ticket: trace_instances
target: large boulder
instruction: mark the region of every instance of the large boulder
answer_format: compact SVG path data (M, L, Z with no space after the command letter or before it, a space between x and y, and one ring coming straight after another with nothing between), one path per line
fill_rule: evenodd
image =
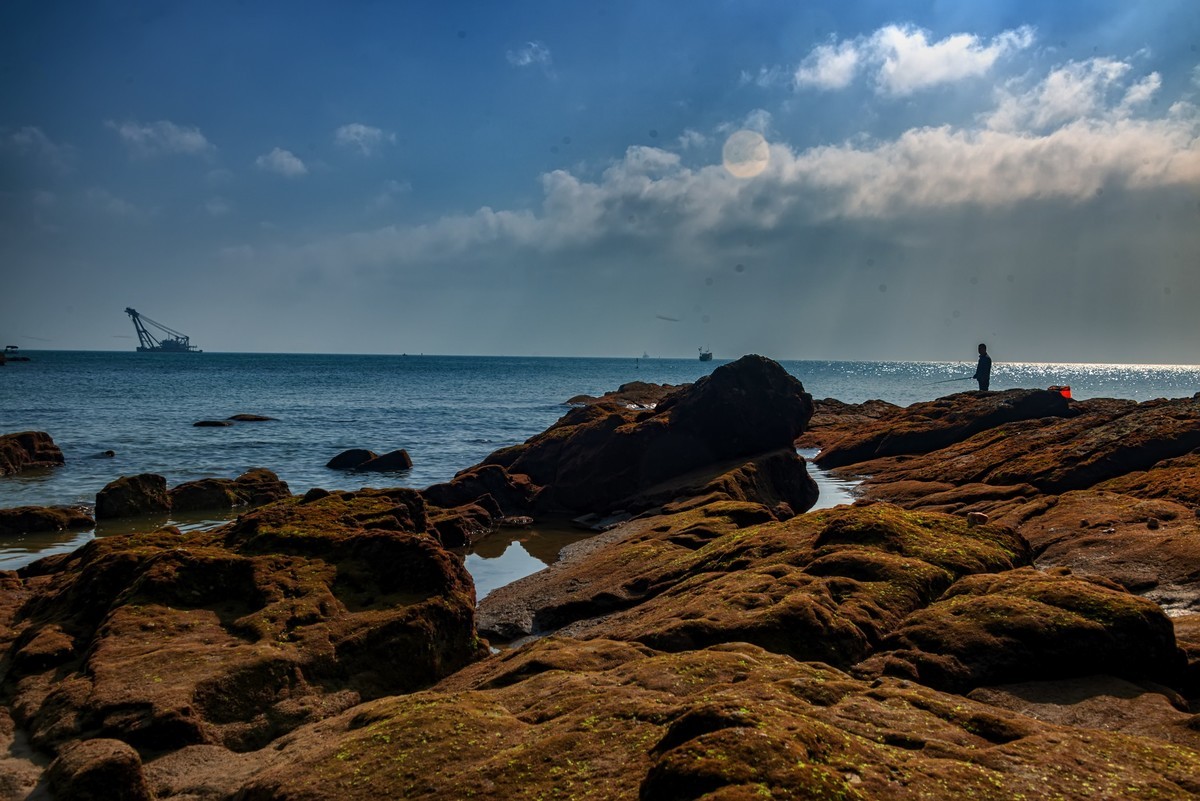
M96 519L109 519L144 515L165 514L171 510L171 501L167 491L166 479L161 475L145 473L132 476L123 476L106 485L96 496Z
M498 451L486 459L482 465L498 465L513 475L524 475L538 488L537 509L547 512L596 513L654 505L638 498L649 492L658 496L663 485L698 471L729 472L734 463L791 447L812 414L812 402L801 383L774 362L759 356L748 356L720 367L691 386L670 394L654 410L635 410L621 404L599 403L572 410L544 433L519 446ZM791 499L803 508L803 496Z
M47 773L50 786L58 798L73 801L153 801L154 796L145 777L140 756L136 750L126 743L115 739L92 739L78 742L66 747L50 765Z
M48 433L34 431L0 435L0 475L10 475L27 469L52 467L64 464L64 456Z
M207 478L181 484L169 490L171 510L179 512L229 509L245 506L258 506L291 496L287 483L279 479L273 472L264 468L254 468L235 479Z
M0 537L15 536L35 532L72 530L89 528L95 525L94 519L81 509L73 507L54 507L24 506L0 510Z

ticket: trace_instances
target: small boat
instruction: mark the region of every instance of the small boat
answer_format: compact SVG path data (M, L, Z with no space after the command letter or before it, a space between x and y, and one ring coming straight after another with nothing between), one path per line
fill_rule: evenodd
M699 360L703 362L711 361L713 357L711 350L706 348L699 348Z
M14 345L7 345L0 357L0 364L7 362L26 362L30 361L29 357L23 356L19 354L18 346Z

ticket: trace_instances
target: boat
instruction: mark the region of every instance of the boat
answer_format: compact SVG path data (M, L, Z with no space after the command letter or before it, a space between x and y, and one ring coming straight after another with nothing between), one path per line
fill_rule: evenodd
M138 352L197 353L203 352L190 343L189 337L141 315L134 309L128 307L124 310L130 317L134 324L139 340ZM165 334L161 340L151 335L144 323L148 323Z
M0 355L0 365L10 362L26 362L30 361L29 357L23 356L19 354L18 346L14 345L7 345Z
M706 348L699 348L699 360L703 362L711 361L713 357L711 350Z

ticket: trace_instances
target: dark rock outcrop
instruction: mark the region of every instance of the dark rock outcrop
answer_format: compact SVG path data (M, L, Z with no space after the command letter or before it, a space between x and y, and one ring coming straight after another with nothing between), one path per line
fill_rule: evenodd
M171 511L195 511L229 509L245 506L257 506L290 497L288 485L282 481L271 471L264 468L254 468L235 479L207 478L178 485L169 491Z
M75 507L54 507L24 506L14 508L0 509L0 537L15 536L28 533L38 532L72 530L89 528L95 525L95 520L83 510Z
M566 401L566 405L590 405L598 403L614 403L633 407L652 408L673 392L686 387L687 385L678 386L634 381L619 386L617 390L606 392L601 396L577 395Z
M276 421L276 418L256 414L238 413L227 418L228 420L238 422L259 422Z
M356 466L355 470L366 472L397 472L411 469L413 465L412 459L405 449L399 449L374 457Z
M329 460L325 466L330 469L345 470L355 469L367 462L378 457L378 454L372 451L364 449L349 449L341 453Z
M202 420L193 423L193 427L229 427L234 424L229 420Z
M96 496L96 519L108 519L167 513L171 508L171 501L167 491L166 479L161 475L145 473L132 476L123 476L106 485Z
M799 382L776 363L759 356L748 356L723 366L688 387L666 397L654 410L634 410L621 404L599 403L571 410L551 428L521 445L495 452L478 467L460 474L450 484L484 483L480 472L499 467L510 476L524 476L532 490L527 494L533 507L508 505L513 499L492 494L507 514L604 514L619 510L634 512L651 508L709 483L702 478L727 474L748 461L776 451L793 451L793 441L799 436L812 413L812 401ZM817 494L800 461L793 459L785 483L776 493L796 513L810 507ZM438 488L437 495L452 495L461 502L470 494L455 488ZM507 482L494 478L486 480L493 486Z
M46 432L28 431L16 433L0 435L0 475L11 475L27 469L52 467L64 464L64 458L61 451Z
M980 432L1017 421L1069 416L1071 412L1068 400L1055 391L1015 389L1001 392L978 392L962 393L907 407L877 418L872 423L860 418L840 436L827 437L815 462L823 468L834 468L882 457L927 453L958 443Z

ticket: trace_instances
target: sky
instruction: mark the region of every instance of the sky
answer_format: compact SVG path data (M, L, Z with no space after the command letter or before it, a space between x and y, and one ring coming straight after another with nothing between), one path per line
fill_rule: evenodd
M693 357L701 346L723 359L753 352L782 359L972 360L981 341L998 361L1196 364L1200 359L1200 7L1197 0L784 2L761 0L596 0L592 2L145 2L10 0L0 6L0 343L24 348L126 350L137 345L126 306L185 334L206 351Z

